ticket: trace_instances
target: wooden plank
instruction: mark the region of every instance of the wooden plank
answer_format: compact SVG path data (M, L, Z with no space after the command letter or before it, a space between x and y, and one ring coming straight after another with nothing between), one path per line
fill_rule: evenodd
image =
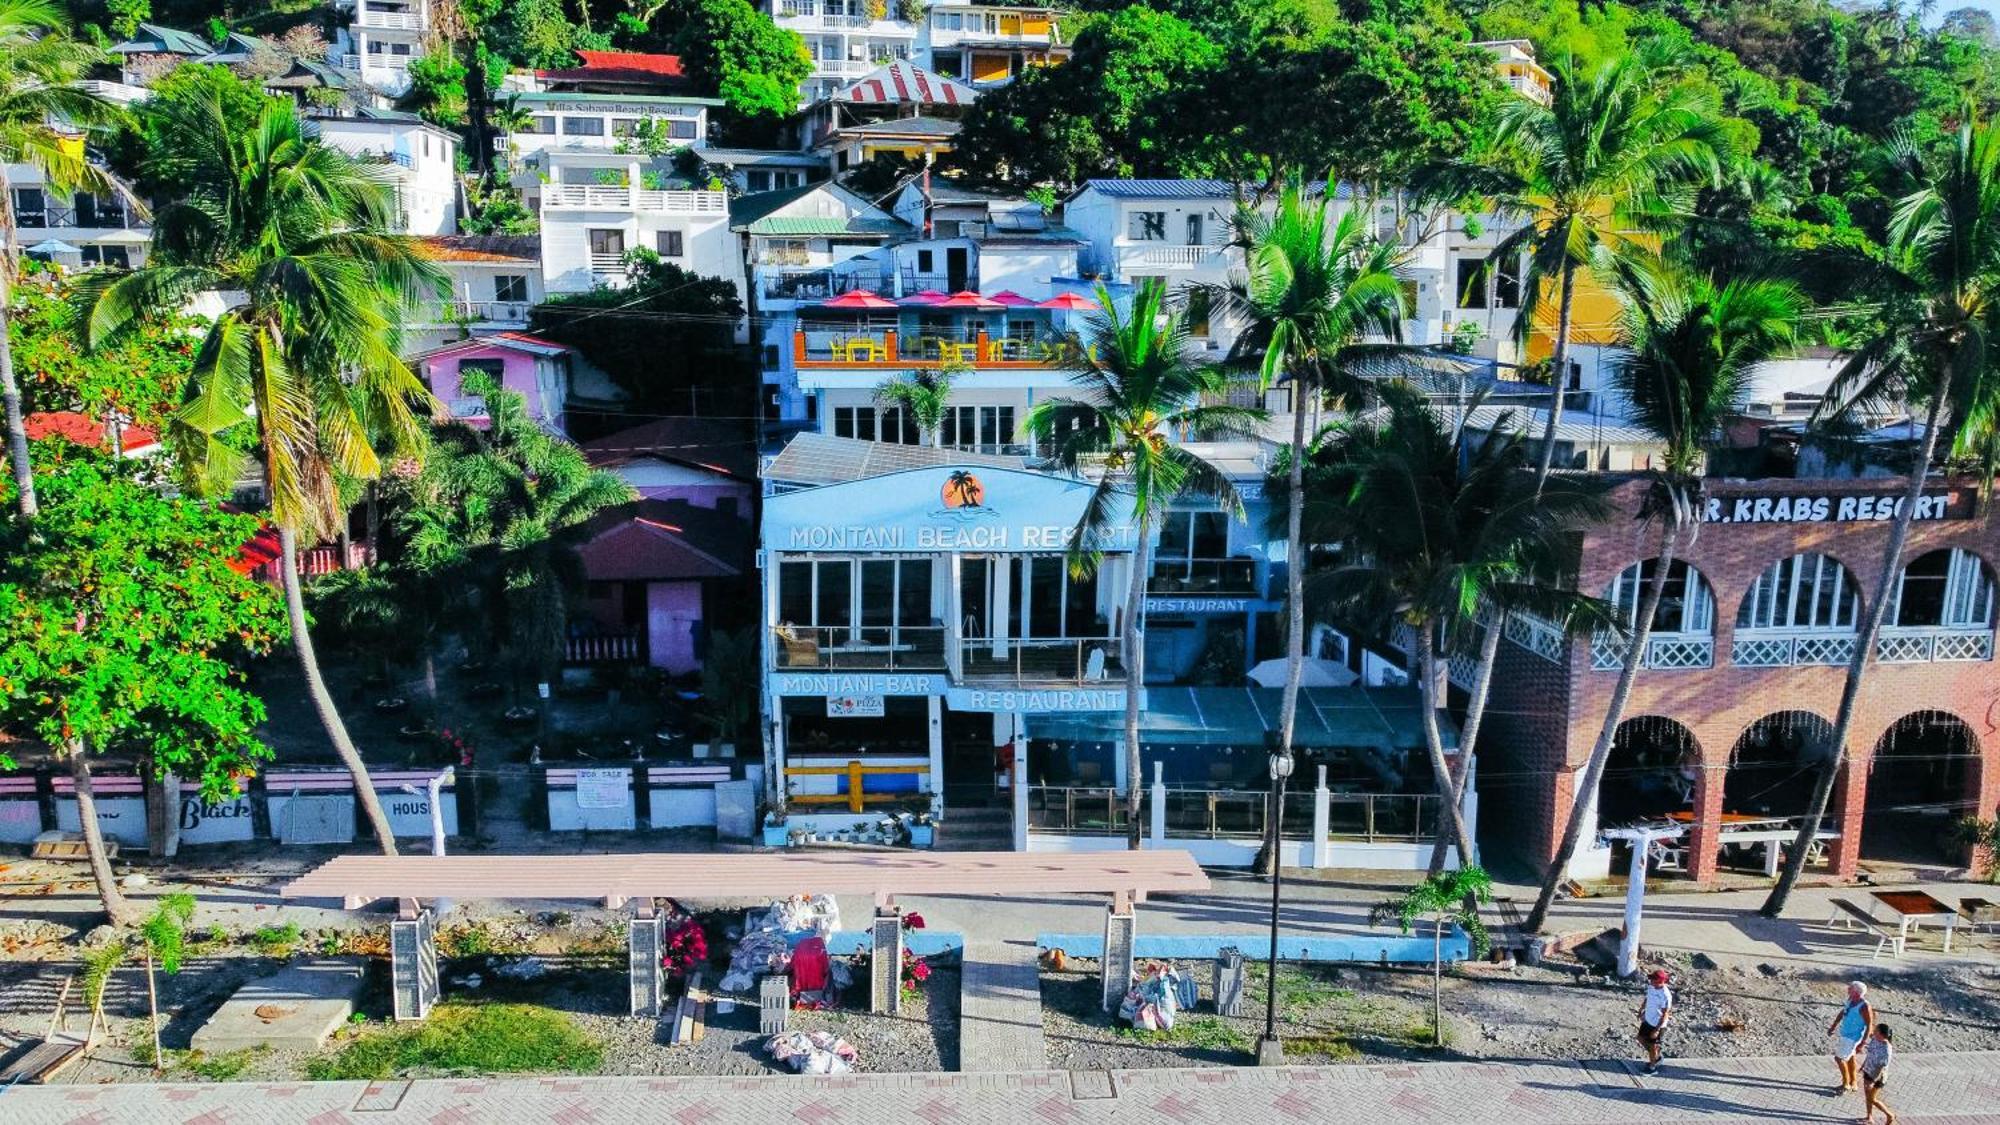
M67 1032L56 1032L48 1038L36 1042L0 1071L0 1088L13 1083L33 1084L46 1083L84 1055L87 1046L86 1039Z

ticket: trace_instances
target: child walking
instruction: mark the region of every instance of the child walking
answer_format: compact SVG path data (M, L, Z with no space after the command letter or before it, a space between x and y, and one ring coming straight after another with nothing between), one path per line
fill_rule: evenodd
M1893 1125L1897 1117L1882 1099L1881 1093L1886 1084L1886 1071L1893 1057L1892 1032L1888 1024L1882 1023L1875 1026L1872 1035L1861 1049L1859 1071L1865 1102L1864 1123L1871 1122L1878 1108L1883 1115L1883 1125Z

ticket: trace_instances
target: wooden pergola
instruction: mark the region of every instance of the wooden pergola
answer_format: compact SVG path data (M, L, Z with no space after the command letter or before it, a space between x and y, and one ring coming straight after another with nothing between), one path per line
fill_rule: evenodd
M1124 850L1092 853L964 852L896 852L668 853L504 856L354 855L336 858L283 886L285 899L338 899L349 910L386 897L398 900L400 917L391 929L398 1018L422 1018L437 993L432 912L420 904L441 899L531 900L599 900L612 910L637 902L638 917L631 929L634 1014L656 1014L660 999L658 955L661 921L651 907L655 899L781 898L799 893L869 895L876 905L873 933L876 965L887 966L887 982L877 981L874 1002L878 1010L891 1010L897 1002L896 974L901 958L901 920L895 902L897 895L1026 895L1093 894L1110 896L1103 967L1106 1004L1122 997L1129 983L1136 922L1133 907L1151 895L1199 892L1211 887L1207 876L1186 850Z

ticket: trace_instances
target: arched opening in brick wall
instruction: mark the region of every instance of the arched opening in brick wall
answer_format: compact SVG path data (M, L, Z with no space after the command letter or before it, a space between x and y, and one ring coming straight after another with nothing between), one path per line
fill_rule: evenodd
M1673 813L1691 809L1694 791L1700 775L1701 749L1690 731L1680 723L1664 716L1648 715L1625 719L1618 728L1598 793L1599 824L1604 827L1616 827L1643 821L1658 821Z
M1970 727L1956 716L1944 711L1928 710L1911 713L1896 721L1876 744L1870 757L1860 855L1865 859L1895 863L1956 865L1963 857L1965 848L1951 837L1955 822L1976 812L1982 762L1980 741Z
M1818 714L1802 711L1781 711L1766 716L1750 724L1738 738L1731 751L1724 783L1723 814L1763 817L1795 817L1805 814L1821 765L1827 760L1832 734L1831 724Z

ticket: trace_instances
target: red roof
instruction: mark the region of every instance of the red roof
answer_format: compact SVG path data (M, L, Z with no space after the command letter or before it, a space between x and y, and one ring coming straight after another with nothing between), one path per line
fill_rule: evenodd
M274 525L262 524L254 536L241 547L237 556L227 564L239 573L251 574L282 559L280 532Z
M579 67L536 71L542 80L668 84L684 81L686 76L680 57L675 55L612 51L578 50L577 54L582 62Z
M936 74L907 60L898 60L876 70L841 89L835 96L836 100L852 103L867 103L968 106L978 98L978 92L968 85Z
M77 445L96 450L106 449L108 444L105 421L79 412L55 411L30 414L22 421L29 440L65 439ZM125 454L133 455L156 446L159 441L157 433L149 428L127 425L120 430L120 446Z

